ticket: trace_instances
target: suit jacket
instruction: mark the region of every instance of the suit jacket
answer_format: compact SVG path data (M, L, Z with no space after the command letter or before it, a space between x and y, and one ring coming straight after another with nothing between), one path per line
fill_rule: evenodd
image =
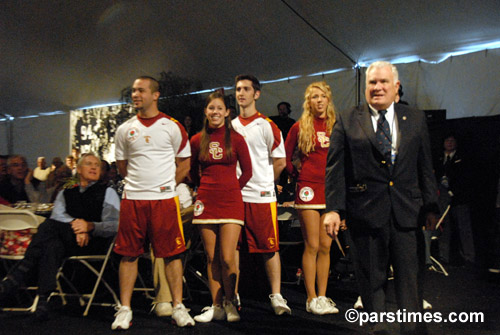
M445 188L444 192L450 191L454 194L451 200L452 205L456 205L469 203L471 200L471 190L472 192L469 159L461 153L458 149L448 164L444 164L445 156L443 152L434 165L437 182L441 183L442 177L446 174L448 181L448 187L441 185L441 187Z
M336 123L332 131L328 156L325 181L326 209L337 211L346 219L349 226L379 228L389 222L392 211L400 227L412 228L417 227L419 214L424 210L437 209L437 186L433 172L429 137L424 113L403 105L395 104L395 115L397 119L398 139L396 160L391 173L382 153L377 146L375 134L368 105L367 104L337 114Z

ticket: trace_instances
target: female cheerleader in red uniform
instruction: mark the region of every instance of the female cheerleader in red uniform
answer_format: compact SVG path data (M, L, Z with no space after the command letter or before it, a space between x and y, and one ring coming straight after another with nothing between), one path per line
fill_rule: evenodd
M222 320L226 318L230 322L239 321L240 317L233 303L235 296L235 285L237 269L236 260L236 250L241 228L244 223L244 211L241 190L252 176L252 169L250 156L244 138L232 129L228 110L225 104L223 95L218 92L214 92L207 99L205 110L205 118L203 130L191 139L192 160L191 167L191 175L195 183L199 184L197 200L195 204L193 224L198 224L207 257L207 269L212 300L212 305L203 309L201 314L194 317L197 322L209 322L213 320ZM238 161L242 174L238 180L235 168Z
M329 145L329 137L335 121L335 114L330 86L323 82L316 82L309 85L306 90L302 116L291 128L286 140L285 145L287 160L287 171L297 179L295 207L299 217L305 245L302 261L302 265L307 296L306 308L307 312L320 315L339 313L332 299L326 297L327 286L330 264L330 250L332 239L327 235L323 225L325 202L325 175L326 161ZM300 166L295 166L291 163L296 149L300 159ZM317 283L317 291L314 284Z

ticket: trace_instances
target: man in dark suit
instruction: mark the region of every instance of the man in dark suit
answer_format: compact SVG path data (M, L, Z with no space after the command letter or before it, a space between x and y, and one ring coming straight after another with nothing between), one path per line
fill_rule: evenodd
M337 121L332 132L327 162L325 185L327 213L324 222L327 233L333 237L337 234L341 219L345 218L352 237L351 251L354 259L357 279L359 283L363 303L367 312L385 312L385 292L388 265L393 264L397 304L400 311L413 312L421 311L422 297L419 297L417 279L419 272L419 264L423 259L423 240L418 218L424 217L437 202L437 188L433 174L431 153L428 132L424 113L406 106L394 103L399 86L397 69L388 62L374 62L366 71L366 104L337 114ZM401 323L401 333L417 333L416 323ZM374 329L383 333L388 331L381 322Z
M439 241L439 250L441 260L447 264L450 260L450 246L453 232L456 231L459 238L461 254L467 265L472 265L475 260L475 253L470 211L470 205L472 198L471 175L469 166L470 162L464 154L459 150L457 150L457 140L454 134L449 133L445 136L443 142L443 152L434 165L435 172L439 187L439 199L442 211L450 204L450 212L443 223L443 232Z

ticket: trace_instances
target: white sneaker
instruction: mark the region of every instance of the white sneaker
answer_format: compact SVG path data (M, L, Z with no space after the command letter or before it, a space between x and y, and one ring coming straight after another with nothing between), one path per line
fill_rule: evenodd
M163 302L159 303L156 303L154 307L155 312L158 317L162 317L171 316L173 312L172 304L169 302Z
M120 329L125 330L129 328L132 324L132 318L133 314L131 309L127 306L119 306L121 307L116 307L117 312L115 314L115 319L111 327L112 330Z
M236 307L229 301L224 300L223 306L224 304L224 310L227 317L227 321L230 322L236 322L240 321L240 316L238 312Z
M339 313L339 309L337 308L335 302L330 298L325 297L327 296L319 296L318 299L322 305L323 306L324 314L335 314Z
M358 296L358 297L355 303L354 304L353 308L356 309L364 309L364 308L361 296Z
M271 301L271 305L276 315L282 315L286 313L287 314L291 315L291 310L288 306L287 304L287 300L284 299L281 294L277 293L278 294L273 294L269 295L269 297Z
M323 306L321 302L318 298L313 298L312 300L308 302L306 300L306 311L313 314L317 315L321 315L325 314L325 312Z
M195 316L194 319L197 322L205 323L210 322L213 320L219 320L217 321L223 320L226 318L226 314L224 310L221 306L213 305L211 306L207 306L202 309L201 314Z
M427 301L424 298L423 300L423 309L426 310L430 310L432 309L432 305Z
M178 327L193 326L195 325L195 322L191 317L188 312L188 311L185 306L181 303L179 303L173 308L172 319Z

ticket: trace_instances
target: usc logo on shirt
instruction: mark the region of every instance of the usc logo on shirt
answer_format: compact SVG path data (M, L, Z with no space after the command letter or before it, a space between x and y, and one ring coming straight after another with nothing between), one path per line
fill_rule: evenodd
M223 150L220 146L220 143L218 142L210 142L209 145L209 152L213 159L215 160L219 160L223 158Z
M328 148L330 143L329 141L329 137L328 136L327 137L325 132L317 132L317 139L319 143L322 148Z

